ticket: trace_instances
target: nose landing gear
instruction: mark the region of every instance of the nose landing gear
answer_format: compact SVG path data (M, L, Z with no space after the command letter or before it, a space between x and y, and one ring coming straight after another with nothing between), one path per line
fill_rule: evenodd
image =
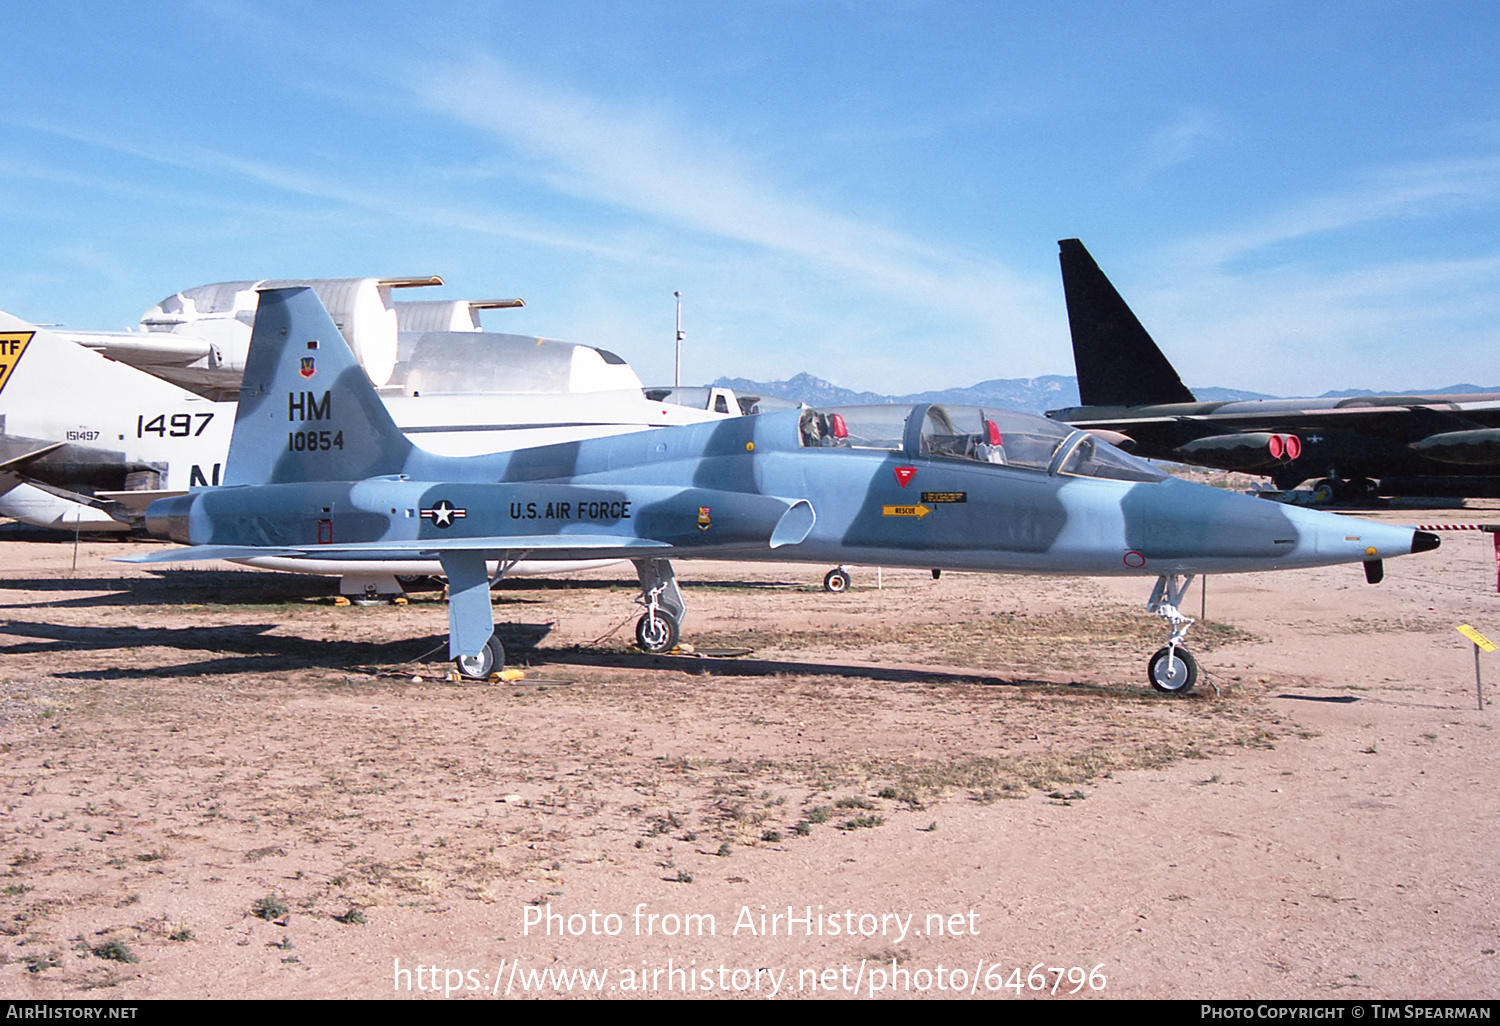
M1148 663L1148 677L1153 688L1163 693L1184 694L1190 691L1196 683L1198 667L1195 659L1182 645L1187 630L1195 621L1181 613L1179 605L1183 596L1193 581L1195 575L1164 575L1159 577L1146 609L1166 620L1172 629L1168 644L1155 653Z

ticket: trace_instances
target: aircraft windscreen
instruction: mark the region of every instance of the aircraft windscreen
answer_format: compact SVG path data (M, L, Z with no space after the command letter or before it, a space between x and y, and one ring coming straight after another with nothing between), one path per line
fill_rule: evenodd
M1060 464L1057 473L1079 476L1107 478L1122 480L1154 482L1164 480L1168 475L1146 460L1128 454L1107 442L1080 430L1079 437Z
M926 406L873 406L828 408L804 411L801 421L801 442L804 447L880 450L1025 468L1049 473L1137 481L1160 481L1167 476L1150 463L1127 454L1104 441L1065 424L1009 410L937 404ZM913 438L911 416L921 415L920 427Z

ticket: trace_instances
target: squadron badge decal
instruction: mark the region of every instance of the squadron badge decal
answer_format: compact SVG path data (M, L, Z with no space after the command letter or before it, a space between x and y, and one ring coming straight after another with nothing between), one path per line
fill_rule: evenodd
M35 333L31 332L12 332L10 333L0 333L0 391L2 391L8 379Z

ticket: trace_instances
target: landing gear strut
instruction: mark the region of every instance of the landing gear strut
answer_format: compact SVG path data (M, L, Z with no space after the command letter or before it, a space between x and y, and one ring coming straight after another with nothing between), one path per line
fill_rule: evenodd
M1181 613L1179 606L1183 596L1194 579L1194 575L1164 575L1159 577L1146 609L1163 618L1172 627L1168 644L1153 655L1148 664L1148 678L1155 689L1163 693L1184 694L1191 690L1196 682L1198 671L1197 660L1181 645L1187 631L1195 621Z
M637 644L644 651L656 654L668 652L678 644L685 607L670 561L665 559L634 560L641 587L641 596L636 600L647 609L637 622L635 631Z

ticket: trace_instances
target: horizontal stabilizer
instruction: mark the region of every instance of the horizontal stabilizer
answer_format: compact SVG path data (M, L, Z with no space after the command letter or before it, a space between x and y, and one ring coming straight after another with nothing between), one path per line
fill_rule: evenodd
M137 516L143 516L147 507L156 500L187 494L186 489L136 489L121 491L99 491L94 494L96 498L121 505Z
M111 561L139 564L204 561L226 559L244 559L259 556L293 556L302 554L297 549L276 549L265 547L217 545L203 545L169 549L115 558Z
M37 460L62 447L65 442L57 442L44 445L25 453L0 462L0 471L11 472L17 472L28 464Z

